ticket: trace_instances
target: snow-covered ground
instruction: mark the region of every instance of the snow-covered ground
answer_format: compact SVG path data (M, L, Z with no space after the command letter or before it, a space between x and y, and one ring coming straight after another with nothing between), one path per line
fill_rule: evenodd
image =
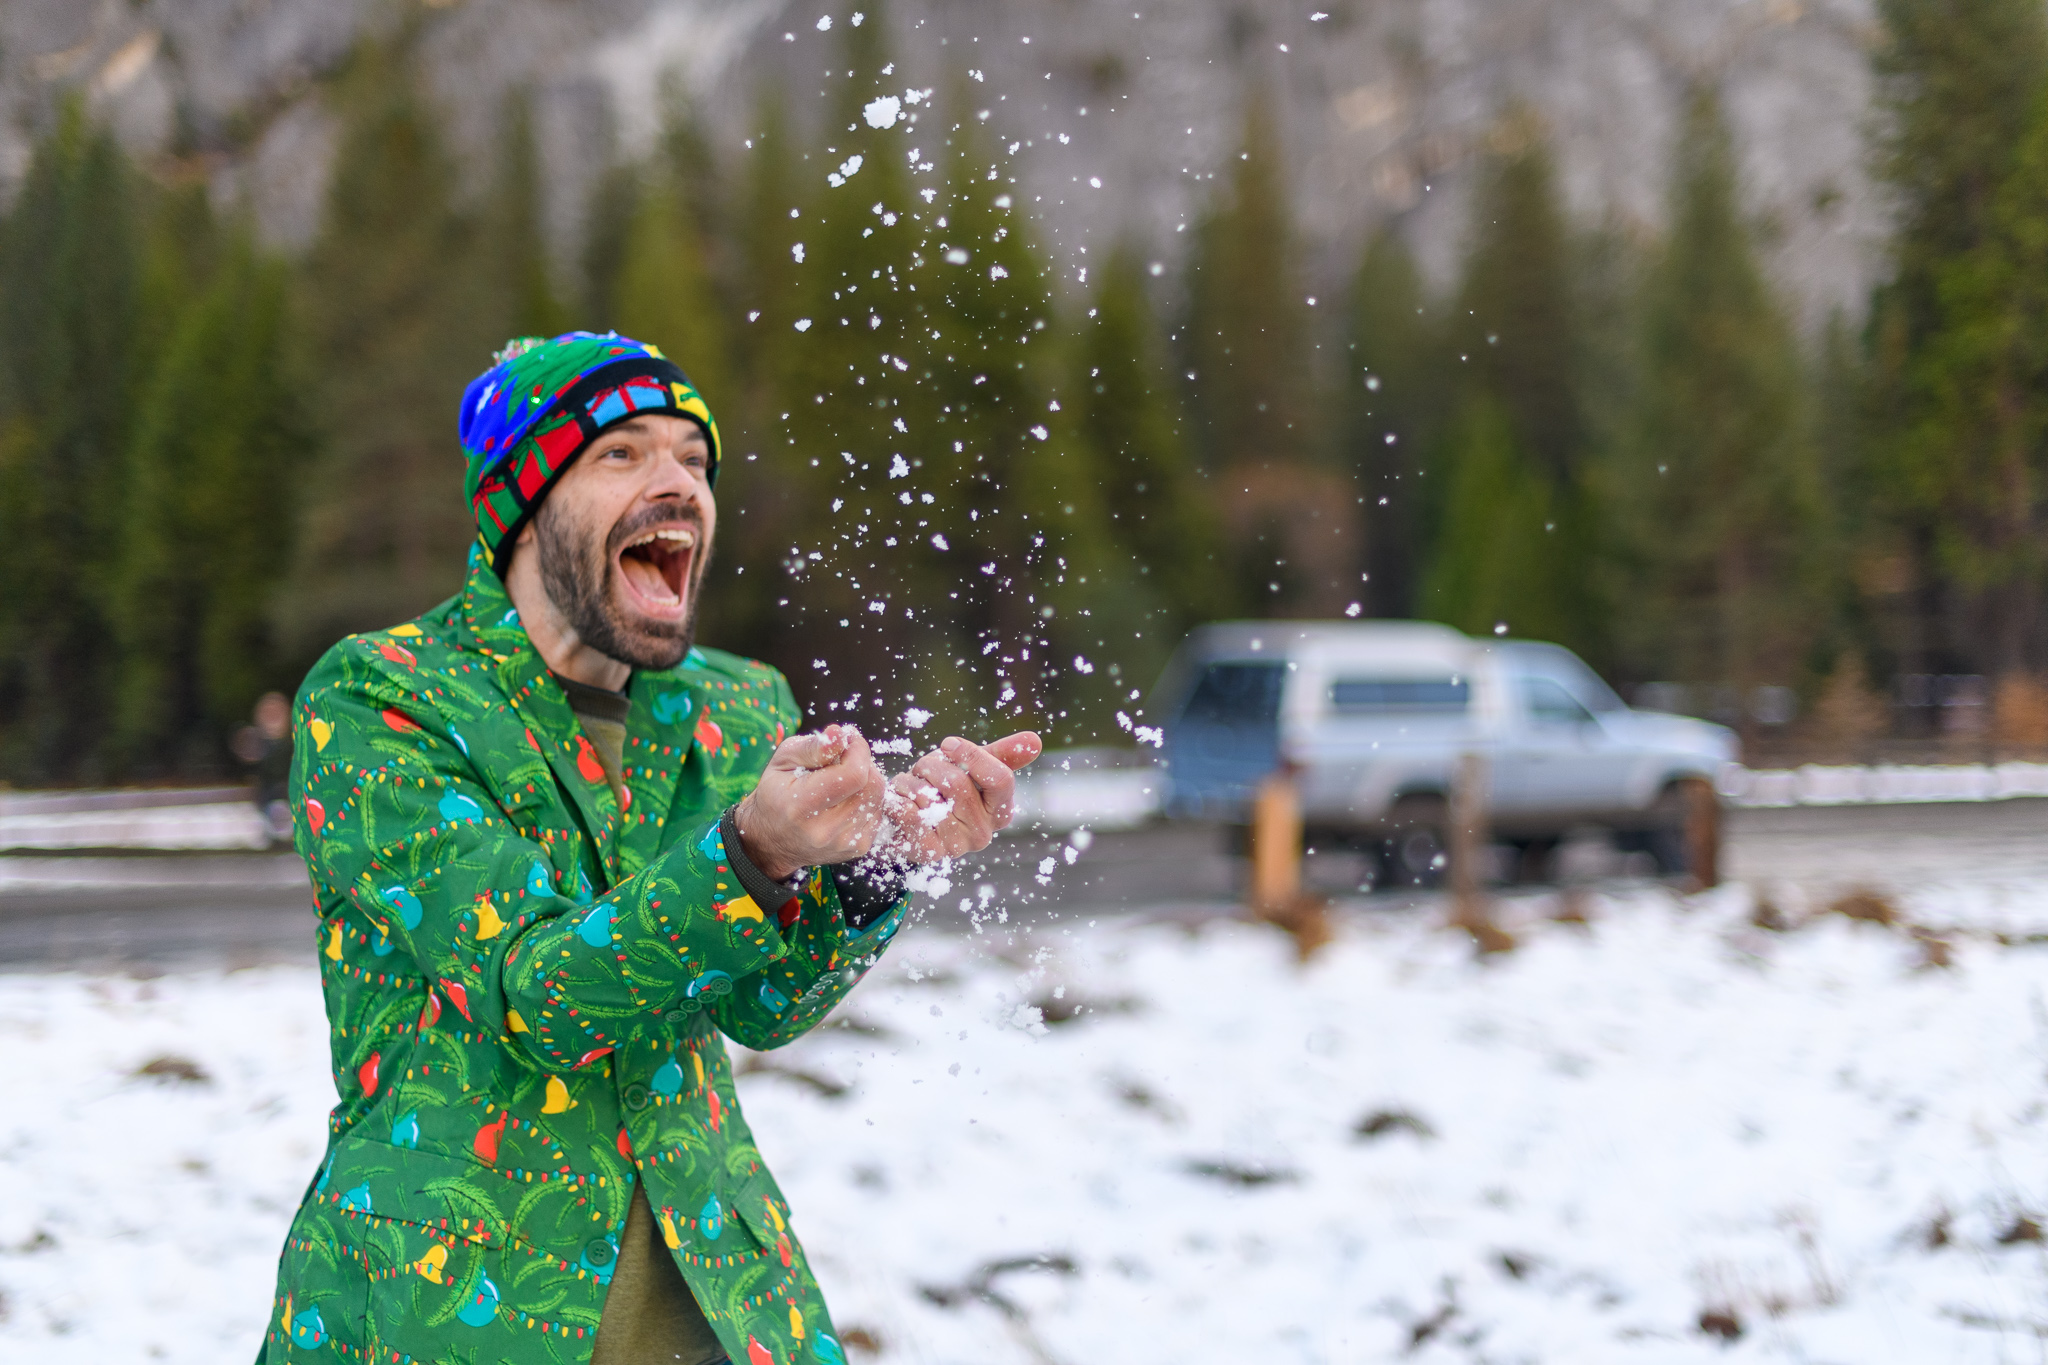
M912 932L826 1031L750 1064L743 1095L859 1362L1556 1362L2033 1362L2048 1349L2048 1013L2040 987L2048 950L1969 931L1970 904L1908 903L1917 917L1952 929L1945 969L1908 933L1828 915L1787 933L1758 929L1739 887L1691 899L1650 887L1590 901L1590 926L1541 921L1550 899L1516 902L1518 949L1483 963L1424 910L1346 912L1336 941L1301 967L1288 940L1261 926L1111 921L967 938ZM224 1361L253 1354L284 1223L314 1167L328 1092L319 996L311 968L156 978L0 977L7 1103L0 1116L0 1359L13 1362Z

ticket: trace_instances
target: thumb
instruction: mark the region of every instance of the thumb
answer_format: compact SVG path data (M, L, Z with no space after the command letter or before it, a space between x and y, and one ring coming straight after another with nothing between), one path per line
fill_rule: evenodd
M989 743L984 748L1013 771L1021 770L1039 757L1042 751L1042 743L1037 733L1026 731L1016 733Z
M830 726L830 732L836 733L839 751L835 758L842 756L855 761L865 760L872 763L872 752L864 735L855 725Z
M776 748L771 761L776 766L805 770L814 770L830 766L838 761L845 748L843 735L834 732L839 727L831 727L826 733L808 733L791 736Z

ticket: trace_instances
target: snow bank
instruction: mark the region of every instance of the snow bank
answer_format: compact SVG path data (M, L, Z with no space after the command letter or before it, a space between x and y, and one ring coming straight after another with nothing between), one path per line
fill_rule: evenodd
M2042 1177L2048 1144L2040 949L1958 935L1949 970L1917 970L1921 950L1905 935L1832 917L1786 935L1750 928L1745 894L1733 889L1680 905L1660 890L1593 903L1591 928L1532 922L1518 951L1485 964L1412 913L1360 912L1306 969L1279 935L1249 926L1090 924L999 939L912 934L827 1028L783 1052L741 1058L747 1113L791 1200L846 1339L902 1362L1291 1361L1549 1362L1994 1361L2037 1358L2043 1304ZM10 1361L238 1360L253 1350L285 1221L314 1164L328 1092L317 986L309 969L161 979L0 978L0 1033L14 1044L0 1138L0 1356ZM137 1064L164 1052L195 1062L211 1080L133 1079Z

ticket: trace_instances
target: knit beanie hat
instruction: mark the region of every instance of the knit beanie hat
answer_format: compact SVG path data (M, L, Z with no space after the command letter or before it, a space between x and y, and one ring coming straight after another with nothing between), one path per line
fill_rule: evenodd
M517 534L556 480L590 441L611 425L645 413L664 412L692 419L704 429L710 448L706 482L715 485L719 454L718 428L707 406L681 370L655 347L612 333L570 332L551 339L521 337L494 356L494 366L466 387L460 418L460 442L467 463L465 490L472 504L484 552L501 577Z

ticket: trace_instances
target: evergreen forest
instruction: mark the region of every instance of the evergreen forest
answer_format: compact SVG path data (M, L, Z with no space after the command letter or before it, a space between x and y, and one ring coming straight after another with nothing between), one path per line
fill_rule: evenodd
M1223 618L1409 617L1572 646L1625 691L1652 686L1763 741L1834 753L1912 728L1901 679L1985 678L1985 726L2020 744L2048 739L2048 23L2037 0L1880 0L1871 160L1896 209L1886 276L1862 313L1802 327L1768 275L1716 91L1690 91L1657 238L1570 216L1542 117L1510 107L1490 133L1457 278L1433 288L1392 221L1367 240L1337 295L1305 278L1279 127L1257 88L1244 99L1241 139L1175 266L1149 241L1097 245L1075 278L1055 282L1033 207L1006 168L1014 151L961 87L907 96L879 20L843 29L845 81L818 128L767 94L744 141L714 141L680 97L652 154L601 177L572 267L549 255L531 109L510 97L487 175L461 177L403 35L363 46L324 90L342 130L316 240L281 256L192 169L134 164L76 102L46 130L0 230L0 784L199 780L233 773L227 740L265 690L288 691L337 637L412 617L457 589L471 535L454 435L456 398L508 337L609 327L664 347L704 391L724 430L720 533L698 638L781 666L817 721L851 716L886 734L915 706L957 727L1035 725L1053 746L1125 742L1170 651L1196 623Z

